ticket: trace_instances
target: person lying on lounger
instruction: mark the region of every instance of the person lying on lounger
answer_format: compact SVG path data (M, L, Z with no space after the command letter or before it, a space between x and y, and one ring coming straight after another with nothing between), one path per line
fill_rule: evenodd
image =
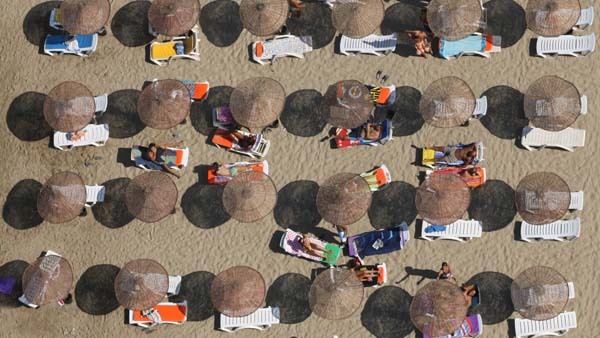
M364 139L367 140L378 140L381 136L382 128L381 124L369 122L360 127L359 135ZM351 137L349 134L350 133L342 135L332 135L323 140L332 138L335 139L348 139Z
M471 305L473 297L477 296L477 291L475 287L475 285L471 285L463 284L461 287L462 292L463 290L463 295L465 299L467 305Z
M176 171L168 166L169 161L168 157L173 156L172 151L166 148L173 147L178 147L182 145L184 141L180 141L175 143L169 144L162 144L158 145L154 143L149 144L146 150L142 151L142 158L145 160L150 161L162 166L163 169L169 173L179 178L181 175Z
M251 166L232 166L228 167L224 163L216 162L215 162L211 165L210 170L212 170L215 175L222 176L226 176L231 177L239 173L242 173L247 171L251 171L253 170Z
M472 144L460 147L456 146L436 146L431 148L435 150L435 163L451 163L464 166L470 165L477 156L477 147L476 143L472 143Z
M238 131L233 131L227 135L231 140L231 141L235 143L242 149L239 150L248 151L253 147L256 142L256 137L253 135L245 135L241 133Z
M362 282L371 282L377 279L379 272L375 270L368 270L362 266L362 263L357 259L352 259L347 265L350 269L350 271L354 272L359 280Z
M317 243L311 242L311 237L307 234L302 234L302 236L299 240L303 247L305 252L312 255L322 258L324 258L325 254L329 252L325 247Z
M430 43L429 35L423 31L419 31L413 30L411 31L406 31L409 38L413 40L416 51L417 56L423 56L425 59L427 54L432 54L431 41Z

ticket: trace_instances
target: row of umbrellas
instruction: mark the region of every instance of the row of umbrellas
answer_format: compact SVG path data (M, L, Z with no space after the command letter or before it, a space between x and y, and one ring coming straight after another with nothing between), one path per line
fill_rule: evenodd
M523 271L515 278L511 286L511 297L516 310L524 317L535 320L543 320L555 317L565 309L569 298L569 289L567 280L558 272L550 267L534 266ZM456 285L447 281L441 280L429 283L418 291L414 297L410 307L410 317L415 326L422 332L430 336L439 336L450 334L460 326L467 314L469 305L464 299L462 290ZM210 298L217 311L231 317L242 317L250 314L263 305L266 292L266 284L262 275L254 269L246 266L236 266L220 272L214 279L210 288ZM332 268L322 272L314 279L309 292L309 304L312 311L320 317L333 320L343 319L352 315L361 305L364 294L364 287L355 274L348 269ZM137 259L126 263L116 276L114 286L116 299L123 307L135 310L147 310L162 301L168 293L169 277L165 268L156 261L149 259ZM73 280L73 270L67 259L57 255L46 255L40 257L23 272L23 291L26 298L31 302L38 305L44 305L66 298L72 286Z
M537 172L529 175L522 179L516 189L516 206L522 218L530 224L545 224L562 218L568 210L571 197L569 185L559 176L549 172ZM372 195L368 184L360 175L349 173L339 173L327 179L319 188L316 199L318 211L325 221L338 225L346 225L354 223L364 216L371 204ZM416 209L424 219L433 224L449 224L463 217L470 204L470 189L461 177L456 174L434 175L426 179L417 190L415 200ZM226 186L223 193L223 205L226 212L233 218L242 222L253 222L263 218L271 212L275 206L277 198L276 186L269 176L260 172L246 172L235 176ZM125 202L130 213L140 220L150 223L160 221L169 215L175 207L178 197L177 187L166 173L151 171L137 176L128 185L125 192ZM71 172L60 172L52 176L41 189L38 196L37 209L42 218L52 223L64 223L76 218L82 211L86 198L85 184L79 175Z
M552 131L562 130L573 124L581 113L581 100L579 91L574 84L556 76L543 76L530 85L525 94L524 103L525 116L537 127ZM283 86L272 78L258 77L241 81L230 96L230 107L233 116L238 124L250 128L262 128L277 120L284 108L286 96ZM434 126L444 128L462 125L471 117L476 105L476 97L466 82L457 77L450 76L436 80L425 89L419 105L419 109L425 121ZM169 129L184 121L190 111L191 103L189 90L181 81L169 79L153 81L143 89L138 99L137 108L141 120L148 126L158 129ZM77 82L69 81L58 84L49 92L44 102L44 115L50 126L56 130L66 132L75 132L86 126L94 115L96 109L93 95L87 87ZM357 80L344 80L329 86L324 96L324 107L328 115L328 122L335 127L348 128L356 128L362 125L371 117L374 107L368 88Z
M432 0L427 7L427 23L435 35L451 40L458 40L466 37L480 29L483 12L480 0ZM565 33L573 27L579 18L581 9L579 0L528 0L526 11L527 25L535 32L544 36L557 36ZM384 3L380 0L339 0L334 3L332 14L333 25L344 35L355 38L360 38L371 34L377 30L384 17ZM168 36L178 36L186 33L198 22L200 11L200 4L198 0L153 0L148 12L149 23L154 32ZM111 6L109 0L64 0L60 6L63 25L67 31L73 34L92 34L102 29L109 19ZM242 0L240 7L240 17L244 27L254 34L260 36L267 36L277 33L285 23L289 12L288 0Z

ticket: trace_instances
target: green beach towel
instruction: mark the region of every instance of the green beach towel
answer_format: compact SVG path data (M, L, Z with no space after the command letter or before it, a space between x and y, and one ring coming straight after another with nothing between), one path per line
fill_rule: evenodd
M341 247L337 244L327 243L325 246L326 252L321 262L325 263L329 265L335 265L342 251Z

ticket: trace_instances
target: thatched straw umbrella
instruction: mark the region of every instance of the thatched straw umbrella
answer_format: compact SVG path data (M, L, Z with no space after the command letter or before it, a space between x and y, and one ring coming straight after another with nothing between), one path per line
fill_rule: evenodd
M111 7L109 0L64 0L60 5L60 20L65 30L72 34L93 34L102 30L108 21L110 15Z
M421 184L416 193L415 204L419 214L431 224L442 225L447 225L461 218L469 207L470 199L470 191L468 186L462 178L456 174L449 174L445 175L432 175Z
M82 213L86 199L86 191L84 182L80 176L72 172L60 172L55 174L47 181L38 194L37 203L37 210L41 217L45 220L52 223L63 223L71 221Z
M353 38L362 38L372 33L378 29L384 17L384 3L380 0L361 0L355 1L343 0L339 0L334 3L332 14L332 21L335 28L343 35Z
M357 128L367 122L371 115L374 109L374 105L368 88L360 82L355 80L344 80L329 86L324 96L324 106L329 114L328 123L335 127L344 128Z
M528 0L526 8L526 19L528 28L538 34L545 36L557 36L565 34L573 28L580 17L581 9L579 0Z
M449 40L459 40L466 37L479 30L483 11L479 0L432 0L427 7L427 20L430 28L436 36Z
M467 314L468 305L464 297L462 290L456 285L447 281L440 280L431 282L419 290L413 298L410 308L410 316L414 326L425 335L433 337L452 334L463 322Z
M347 269L334 268L336 269L328 269L322 272L316 277L311 286L309 294L309 304L312 311L320 317L327 319L334 320L344 319L350 316L360 307L364 293L364 286L355 273Z
M79 83L71 81L67 81L61 83L52 89L45 98L43 109L44 116L49 125L55 130L63 132L75 132L84 128L93 118L95 111L95 103L94 98L90 90L85 86Z
M219 312L231 317L242 317L252 313L262 306L265 297L266 289L265 282L261 274L254 269L244 266L235 266L219 273L212 282L210 290L210 297L213 304Z
M200 4L198 0L153 0L148 12L149 23L153 31L159 34L173 37L185 34L197 24L200 13Z
M537 172L528 175L520 181L515 192L516 196L516 207L523 220L531 224L544 224L556 221L562 218L568 210L571 198L569 186L561 177L553 173L547 172Z
M143 89L138 99L137 108L140 118L144 124L152 128L159 129L169 129L181 123L188 116L191 106L190 94L188 89L181 81L168 79L154 81Z
M278 82L270 78L262 77L257 77L245 80L238 84L232 93L230 99L230 109L235 120L238 124L248 128L262 128L271 124L278 119L284 107L286 95L283 86Z
M65 299L68 295L73 283L73 276L71 264L65 258L55 255L46 255L39 258L26 268L22 276L23 294L30 303L38 305L43 305L53 303Z
M257 36L268 36L277 33L285 23L287 19L289 10L289 6L287 0L242 0L240 4L240 17L244 28L245 28L253 34Z
M123 307L134 310L146 310L161 302L167 294L169 283L168 274L164 267L154 260L148 259L137 259L128 262L119 272L116 277L114 282L115 294L118 301Z
M175 184L166 173L155 171L151 171L139 175L129 182L126 191L125 200L127 208L132 215L146 223L152 223L157 222L165 218L174 210L178 196L178 191Z
M565 310L569 297L569 289L567 281L560 273L550 267L540 266L535 266L522 271L514 280L511 286L511 296L514 307L523 317L534 320L546 320L555 317Z
M360 175L349 173L340 173L328 178L319 188L316 200L318 210L323 219L335 225L347 225L357 222L367 211L371 203L372 195L368 184Z
M277 198L277 191L273 182L269 176L261 172L250 171L236 175L232 180L228 182L223 192L223 204L224 208L231 217L242 222L253 222L263 218L271 212L275 206Z
M578 117L581 113L581 103L580 94L575 85L557 76L543 76L530 85L525 94L524 99L524 108L525 116L531 121L534 126L551 131L560 131L570 126Z
M437 80L430 84L424 92L420 100L419 109L425 121L435 127L446 128L458 126L464 124L472 115L475 109L476 99L472 91L466 82L457 77L449 76Z

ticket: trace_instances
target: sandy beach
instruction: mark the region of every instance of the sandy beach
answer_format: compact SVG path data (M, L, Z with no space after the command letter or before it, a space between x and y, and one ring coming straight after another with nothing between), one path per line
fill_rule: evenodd
M516 37L490 58L466 57L449 61L435 57L423 58L395 53L384 57L335 55L333 41L307 54L304 59L282 59L264 66L249 61L248 45L259 39L244 30L229 46L217 47L206 34L210 27L204 26L201 35L201 61L176 60L164 68L147 62L145 46L129 47L123 41L139 42L136 36L124 37L124 28L137 22L127 21L126 5L141 10L137 1L113 0L107 36L100 37L97 50L90 58L42 55L38 47L45 23L38 16L57 2L26 0L0 3L3 14L0 77L4 84L0 99L3 126L0 131L3 178L0 182L0 203L3 207L0 241L0 277L10 269L22 269L47 248L60 253L71 262L74 274L74 302L61 308L52 304L36 310L1 302L2 337L144 337L146 332L123 323L124 311L110 296L111 279L127 261L141 257L159 261L171 275L183 275L187 295L193 295L188 322L180 326L162 325L153 332L152 337L226 337L230 334L217 330L207 290L214 275L232 266L246 265L261 272L268 288L266 306L279 302L287 295L296 295L301 303L288 314L294 324L278 324L263 332L245 330L235 333L235 337L414 337L421 334L411 326L408 310L411 295L428 282L415 275L403 279L409 270L430 278L444 260L450 263L459 282L487 278L502 291L523 269L536 265L552 266L576 286L576 297L566 308L577 313L577 327L567 337L593 337L598 330L594 285L600 276L597 271L599 230L595 225L600 184L595 172L599 145L600 120L593 122L600 107L600 83L596 75L600 61L597 53L582 57L538 58L529 55L529 44L535 33L517 26L524 18L512 17ZM389 75L388 83L397 85L406 117L395 114L395 138L384 146L331 149L322 139L331 126L309 130L295 124L301 119L284 110L281 126L265 135L272 143L267 157L270 175L279 191L275 212L255 223L240 223L219 212L221 187L204 185L203 166L216 162L244 161L248 159L215 147L207 142L206 110L226 99L231 89L244 79L263 75L281 82L287 95L315 95L311 90L324 94L330 84L347 78L374 84L377 70ZM278 235L288 227L309 231L332 240L336 230L318 215L313 202L319 184L333 174L344 172L360 173L386 163L394 181L388 189L375 193L368 214L350 227L350 235L409 222L411 238L405 249L385 255L367 257L366 263L386 262L389 273L388 285L380 289L366 288L362 307L346 320L330 321L313 315L302 300L309 287L312 270L324 266L277 251ZM416 154L410 145L438 145L483 140L488 183L472 194L471 212L463 218L483 217L484 235L467 243L415 240L415 219L419 219L412 204L421 168L411 165ZM522 103L522 95L531 83L543 75L557 75L573 83L588 100L588 115L579 117L572 127L586 129L586 145L572 153L551 149L530 152L517 146L514 136L516 128L497 127L497 116L512 116ZM582 218L581 238L571 242L527 243L515 240L515 222L521 220L510 199L521 178L536 171L551 171L561 176L573 191L585 190L585 209L564 218ZM157 223L145 224L117 208L127 182L144 171L123 162L132 144L164 143L182 139L191 151L190 162L180 179L173 178L180 193L175 213ZM104 119L110 124L111 138L104 147L85 147L63 152L50 147L49 127L42 122L43 97L56 85L69 79L86 85L95 95L109 93L109 108ZM207 102L194 103L187 122L166 132L144 127L135 115L135 104L144 80L157 79L209 81L211 88ZM414 117L420 95L431 82L445 76L458 76L467 82L477 97L487 94L490 106L487 119L471 121L469 127L435 128ZM88 209L87 215L65 224L44 223L35 212L36 193L51 175L66 170L78 173L88 185L107 185L107 204ZM509 337L509 319L520 315L506 310L511 299L497 297L486 316L483 338ZM503 8L525 7L526 1L493 0L486 4ZM413 2L386 2L389 15ZM600 33L597 22L585 31ZM296 136L290 131L315 135L308 137ZM282 291L281 284L297 286ZM313 112L305 112L311 118L320 118ZM228 36L218 42L228 45ZM393 20L384 21L388 30ZM215 4L201 1L203 7ZM211 14L201 13L201 20Z

